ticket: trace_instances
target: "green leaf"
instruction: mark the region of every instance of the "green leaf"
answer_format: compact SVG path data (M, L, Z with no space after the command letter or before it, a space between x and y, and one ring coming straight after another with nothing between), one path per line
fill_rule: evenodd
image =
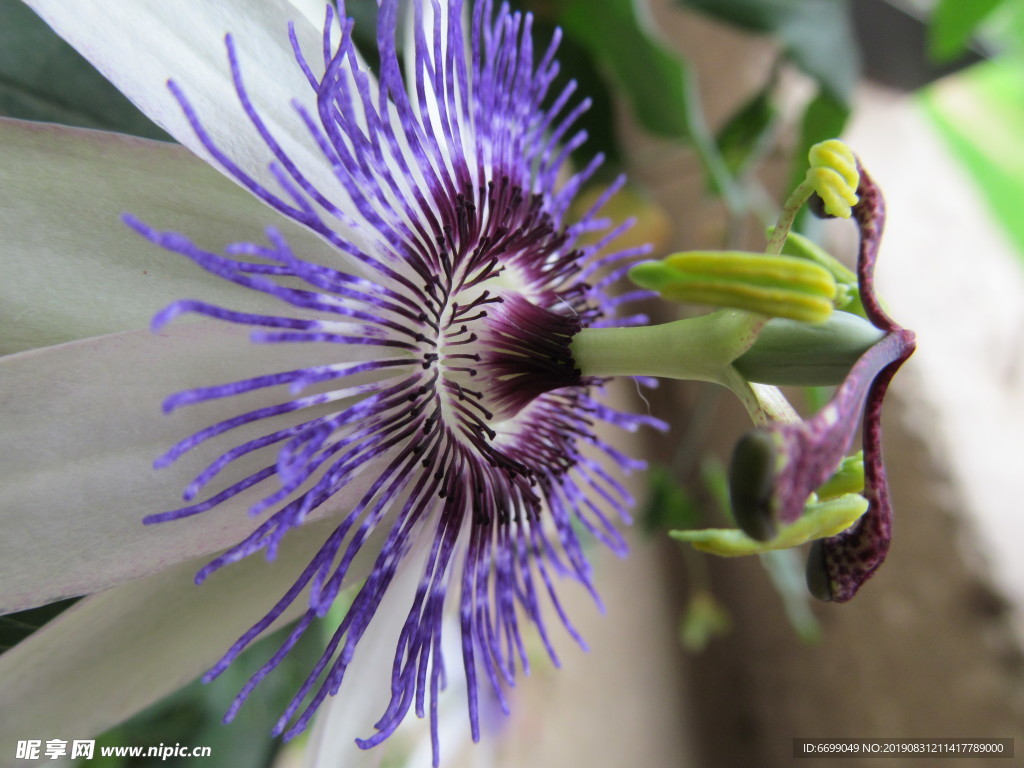
M1019 257L1024 261L1024 218L1020 215L1024 202L1024 175L1019 171L1024 165L1024 147L1020 140L1024 127L1024 81L1021 77L1020 61L1015 57L1001 57L978 65L943 83L926 89L923 95L923 104L929 117L953 154L964 166L978 186L990 211L1016 246Z
M790 19L800 12L800 7L804 0L678 0L680 4L691 8L705 14L749 31L761 33L774 33Z
M26 6L16 0L0 0L0 114L17 118L116 131L151 138L169 140L168 136L144 115L81 56L62 40Z
M727 635L731 630L733 622L726 608L706 589L697 589L691 596L679 628L679 637L683 648L692 653L698 653L704 650L713 638Z
M601 72L599 61L587 48L571 37L565 37L558 48L559 73L549 90L548 102L552 102L572 79L580 85L576 93L576 100L591 98L591 107L577 120L576 127L587 131L588 139L573 155L577 166L585 165L598 152L605 154L605 163L600 170L604 176L616 175L622 167L622 151L616 134L613 102L609 83ZM547 49L556 25L544 19L537 19L534 24L534 51L540 57Z
M640 517L645 531L652 532L676 528L691 528L697 524L699 514L695 502L687 491L678 481L675 475L668 467L656 465L651 467L648 473L648 499Z
M736 177L742 176L763 153L768 147L778 114L771 97L774 86L773 81L739 108L720 130L715 138L718 149L731 173Z
M595 13L592 4L586 0L571 0L564 8L561 21L568 36L586 46L614 74L642 125L653 133L670 138L692 138L694 117L691 113L689 72L685 63L653 37L643 26L630 0L611 0L602 6L602 13Z
M0 616L0 653L7 651L32 634L38 629L75 603L79 598L72 598L18 612Z
M929 55L937 61L944 62L957 58L965 49L978 25L996 8L1003 4L1006 0L940 0L932 13L928 35L928 45Z
M835 100L846 102L850 96L859 68L857 50L846 4L843 0L677 0L679 4L751 32L774 35L779 39L785 57L818 82L819 86Z
M818 82L821 89L836 101L848 104L859 70L859 57L846 5L838 0L805 0L803 12L793 16L792 20L779 31L786 55L798 67Z
M719 153L702 114L693 77L687 62L661 43L651 31L633 0L603 0L597 13L591 0L567 0L557 18L568 37L586 48L613 76L643 127L657 135L689 142L696 150L713 185L732 206L743 207L740 194Z

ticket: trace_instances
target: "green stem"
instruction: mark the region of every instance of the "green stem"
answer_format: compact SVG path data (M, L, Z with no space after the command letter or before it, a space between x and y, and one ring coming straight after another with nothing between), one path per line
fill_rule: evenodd
M814 191L814 185L806 179L797 186L786 201L765 252L769 255L777 255L781 254L783 247L790 232L798 212Z
M728 309L702 316L659 325L630 328L590 328L581 330L573 339L571 349L575 364L585 376L637 375L721 383L729 370L736 374L730 363L751 347L766 319L763 315Z
M777 387L751 382L744 378L734 366L724 368L717 382L730 390L745 408L755 426L766 426L775 422L794 423L801 419L785 397Z

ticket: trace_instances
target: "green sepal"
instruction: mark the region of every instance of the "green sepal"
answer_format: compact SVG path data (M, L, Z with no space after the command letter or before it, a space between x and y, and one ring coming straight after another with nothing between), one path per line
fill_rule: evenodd
M792 548L813 540L834 536L853 525L868 508L868 500L858 494L849 493L826 501L817 501L806 504L804 515L789 525L781 526L775 536L767 541L756 541L738 529L673 530L668 533L672 538L689 543L700 551L725 557L734 557L758 554L773 550Z

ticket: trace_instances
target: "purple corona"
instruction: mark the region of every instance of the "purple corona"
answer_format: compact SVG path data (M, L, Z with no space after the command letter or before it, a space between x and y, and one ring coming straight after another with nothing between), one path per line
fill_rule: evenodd
M352 655L399 567L413 557L422 574L395 650L390 704L361 746L370 747L386 739L410 711L431 715L435 765L439 761L435 704L448 662L440 657L442 613L458 610L473 738L479 738L478 687L486 684L498 698L527 664L523 633L531 623L556 662L541 612L546 602L578 641L556 595L557 579L570 578L593 590L579 530L623 552L613 518L628 516L629 496L615 476L642 465L608 446L594 430L601 421L629 431L652 419L621 414L598 401L602 379L581 375L569 349L581 328L612 324L618 302L604 291L643 248L608 254L607 245L624 227L578 246L581 235L608 227L596 214L617 183L590 213L570 223L568 207L601 158L572 175L562 174L569 154L586 139L572 127L587 102L571 107L574 83L554 94L556 38L544 53L532 50L531 18L479 1L470 14L460 1L412 4L414 35L402 70L396 50L399 1L383 0L378 20L379 80L362 66L352 39L353 23L327 9L321 64L308 59L292 34L295 59L315 93L316 113L294 102L333 185L317 184L281 146L250 100L236 52L246 41L225 39L236 96L269 152L274 186L255 181L203 128L215 115L192 105L186 88L168 83L201 144L226 173L272 208L316 233L335 248L332 263L309 263L272 229L263 243L235 243L220 254L205 251L182 234L157 231L130 215L124 220L144 237L214 275L279 301L279 314L253 314L197 301L179 300L153 318L154 329L187 312L253 327L252 341L269 345L315 343L337 350L316 366L278 372L269 348L266 375L177 393L166 400L165 411L270 387L282 393L277 405L236 412L178 443L156 462L158 467L237 427L260 430L222 453L183 491L187 506L149 516L147 522L175 525L255 486L264 496L251 512L266 518L252 535L212 561L196 578L200 582L211 572L263 549L270 558L284 535L312 516L332 516L337 525L295 584L206 676L215 677L295 600L309 605L282 647L240 692L228 718L314 621L328 613L359 553L376 555L370 571L320 659L275 728L289 738L304 730L324 698L338 690ZM254 474L236 472L236 460L268 448L273 458ZM215 478L222 490L202 495Z

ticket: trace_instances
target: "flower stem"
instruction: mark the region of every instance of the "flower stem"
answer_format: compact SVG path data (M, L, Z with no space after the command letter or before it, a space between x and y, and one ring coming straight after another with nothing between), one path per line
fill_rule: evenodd
M584 376L638 375L722 383L733 361L751 347L766 319L763 315L727 309L702 316L659 325L628 328L586 328L577 334L570 345L574 361Z
M798 212L814 191L813 183L805 179L794 190L787 199L775 227L766 249L765 253L769 255L780 255L788 235L791 230Z

